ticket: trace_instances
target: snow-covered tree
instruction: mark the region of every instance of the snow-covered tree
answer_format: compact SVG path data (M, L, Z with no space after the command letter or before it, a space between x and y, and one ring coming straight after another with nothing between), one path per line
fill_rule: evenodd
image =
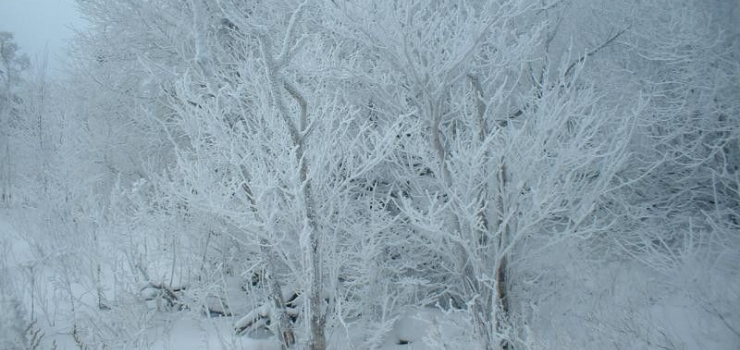
M0 202L7 206L11 201L13 192L14 180L13 182L15 160L11 155L15 150L11 151L12 146L10 139L21 126L20 106L22 101L19 92L22 82L22 72L28 68L29 64L28 58L18 52L18 47L14 40L13 34L8 32L0 32L0 159L0 163L4 164L0 172Z
M235 325L238 333L269 324L284 349L297 345L322 350L340 338L375 348L404 305L463 310L481 349L528 347L527 310L544 291L543 259L558 251L577 252L559 259L633 259L664 272L685 256L709 246L695 239L723 232L711 245L734 242L737 216L737 64L697 2L481 1L241 1L80 1L93 27L79 42L76 90L87 152L94 160L86 168L101 175L90 193L109 210L95 217L120 234L126 279L130 296L144 290L166 302L192 308L217 294L221 302L234 294L234 280L240 279L253 300L247 305L205 309L242 317Z

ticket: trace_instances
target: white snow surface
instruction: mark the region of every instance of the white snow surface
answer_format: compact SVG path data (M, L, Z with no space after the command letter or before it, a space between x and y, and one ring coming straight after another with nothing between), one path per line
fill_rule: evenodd
M731 330L740 324L738 304L715 303L724 300L739 300L739 290L735 275L722 276L709 274L696 276L686 273L686 281L666 278L628 263L616 263L597 270L585 265L564 269L568 275L558 277L562 283L571 285L567 290L576 290L568 295L552 295L529 305L534 312L528 327L533 334L530 349L593 349L613 346L625 349L674 349L735 350L740 348L740 337ZM0 242L4 254L0 260L6 274L1 280L4 294L13 293L27 313L25 323L32 317L37 320L35 324L44 334L42 348L73 349L79 348L71 334L75 320L69 317L71 311L59 286L59 279L53 267L40 260L38 252L34 252L32 235L11 225L6 213L0 216ZM140 310L151 315L147 324L127 336L139 339L125 344L109 344L111 349L215 349L273 350L281 348L275 338L253 339L246 335L235 335L234 327L242 316L212 318L193 311L176 312L151 310L151 304L128 309L134 315ZM477 345L465 340L465 333L471 331L462 311L444 312L436 308L406 307L397 311L397 318L376 349L389 350L475 349ZM78 318L84 318L93 300L89 288L80 283L72 283L71 289L78 306ZM341 329L328 337L334 340L329 349L364 349L362 344L349 344ZM36 269L35 292L28 284L28 272ZM723 288L701 285L702 281L724 286ZM698 287L688 289L690 283L696 283ZM260 309L254 312L270 312Z

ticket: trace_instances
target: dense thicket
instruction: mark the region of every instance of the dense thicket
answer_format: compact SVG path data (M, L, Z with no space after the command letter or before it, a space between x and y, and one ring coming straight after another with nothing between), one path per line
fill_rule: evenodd
M537 310L577 309L584 301L604 311L607 295L593 295L600 278L582 276L573 268L598 273L623 262L674 279L705 270L705 276L731 276L738 261L740 71L732 32L722 31L698 1L597 2L589 1L323 1L87 0L78 2L91 27L74 42L74 71L63 88L41 81L36 84L65 98L45 101L48 91L33 90L24 113L3 107L4 130L37 136L41 161L25 167L37 171L36 185L11 184L14 168L3 168L3 202L33 208L41 231L55 229L48 242L36 240L39 252L60 252L58 269L75 321L72 331L79 346L144 346L135 331L151 320L153 310L191 311L234 317L235 333L250 337L266 328L286 348L380 347L396 319L412 306L441 309L458 329L454 339L433 332L425 339L429 346L492 349L522 349L570 344L554 334ZM730 305L740 294L732 283L729 298L707 284L681 286L707 305ZM605 311L583 331L602 334L606 346L625 329L600 323ZM9 124L7 116L17 115L39 123ZM733 332L732 320L717 311L716 315ZM79 285L94 293L75 298ZM41 190L39 198L28 194L30 187ZM652 333L634 337L651 343ZM9 196L25 187L25 196Z

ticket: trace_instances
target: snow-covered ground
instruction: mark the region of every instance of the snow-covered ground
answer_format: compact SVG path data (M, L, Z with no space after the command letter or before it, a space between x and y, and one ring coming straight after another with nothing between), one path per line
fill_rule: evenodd
M521 332L529 349L670 349L737 350L740 345L740 280L737 270L719 268L703 270L700 259L671 275L659 274L628 260L592 266L583 261L572 263L561 259L541 268L550 275L515 294L515 305L525 316ZM82 338L92 336L84 332L100 331L93 338L109 338L108 349L250 349L280 349L275 338L256 339L234 333L234 324L240 317L207 317L201 312L189 310L175 311L158 309L156 305L142 301L101 310L95 307L97 300L90 286L79 280L66 280L65 269L54 263L62 261L39 246L37 233L16 227L18 220L4 213L0 217L0 246L2 250L0 288L3 312L0 316L0 338L3 349L13 349L12 341L31 343L39 341L37 349L78 349L80 345L72 334L76 326ZM389 328L375 349L391 350L474 349L469 337L471 330L462 310L444 312L433 308L406 307L396 311ZM333 331L331 349L367 349L356 329ZM728 263L718 258L714 262L719 265ZM102 284L114 284L115 280L106 280ZM550 283L552 291L548 293L546 283Z

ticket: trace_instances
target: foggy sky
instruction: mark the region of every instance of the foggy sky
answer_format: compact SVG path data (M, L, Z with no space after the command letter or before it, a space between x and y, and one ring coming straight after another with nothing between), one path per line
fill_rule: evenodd
M84 23L77 12L74 0L0 0L0 31L8 31L14 33L16 42L20 46L21 52L27 54L34 65L44 57L45 48L48 48L48 74L57 75L60 71L64 59L67 42L75 34L70 27L82 28Z

